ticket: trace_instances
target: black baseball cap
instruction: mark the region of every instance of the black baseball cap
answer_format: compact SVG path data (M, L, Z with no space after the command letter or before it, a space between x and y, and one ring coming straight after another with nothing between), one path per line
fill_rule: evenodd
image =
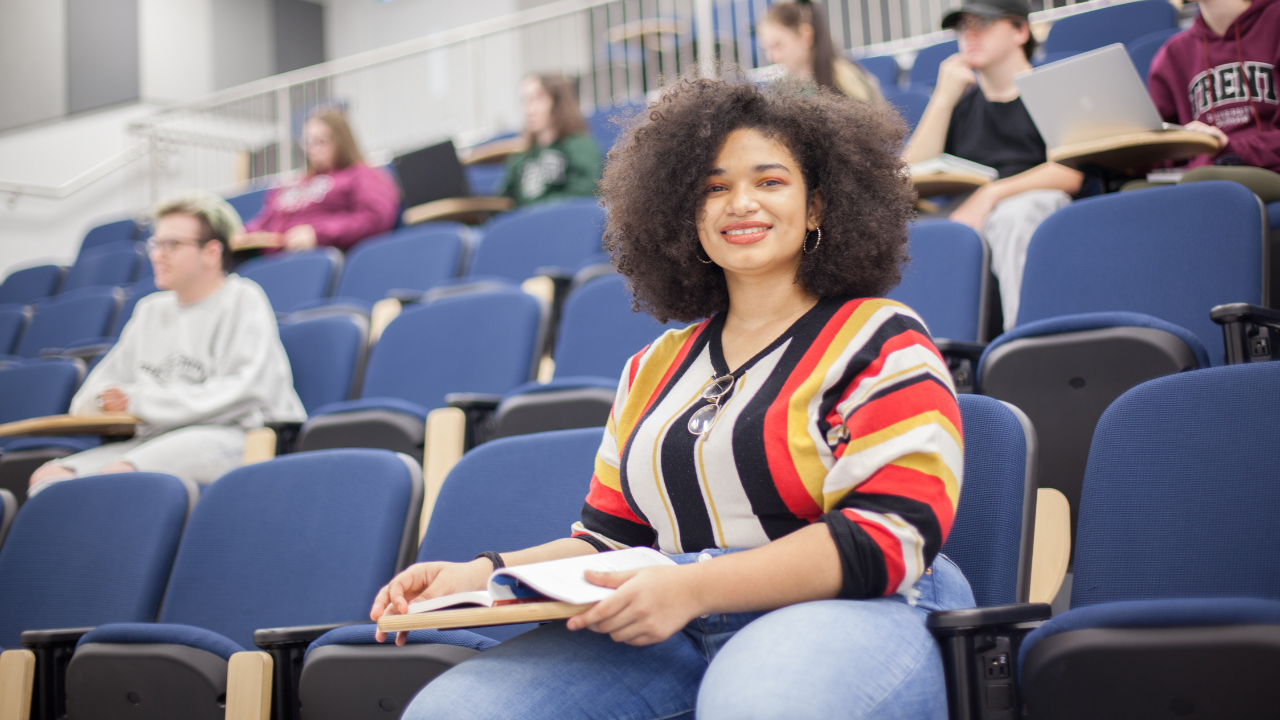
M968 14L988 18L1013 16L1027 19L1030 13L1030 7L1027 0L979 0L981 1L965 2L958 8L950 11L943 17L941 25L942 29L949 29L953 27L959 22L961 15Z

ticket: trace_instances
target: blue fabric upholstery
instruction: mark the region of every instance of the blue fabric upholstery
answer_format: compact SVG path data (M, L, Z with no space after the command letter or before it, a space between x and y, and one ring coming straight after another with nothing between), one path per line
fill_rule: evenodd
M571 292L565 300L554 357L556 376L590 376L619 377L629 358L646 347L668 329L684 327L684 323L659 324L649 315L632 311L630 293L622 276L613 274L592 279Z
M250 221L260 213L264 205L266 195L268 188L263 188L227 198L227 202L234 208L244 223Z
M454 223L430 223L404 228L362 241L349 252L336 295L341 298L358 298L370 305L386 297L391 290L401 289L425 291L443 283L457 274L464 246L465 226Z
M117 288L96 287L81 290L67 295L60 295L35 304L33 317L17 347L16 354L25 358L37 358L41 350L53 348L66 348L86 338L94 338L106 335L110 329L124 294Z
M1184 328L1148 315L1130 312L1095 312L1059 316L1022 324L1000 335L987 346L979 363L979 378L986 359L993 351L1005 344L1019 339L1065 333L1119 327L1136 327L1160 330L1178 337L1193 351L1201 367L1210 366L1209 355L1199 338Z
M371 410L385 410L412 416L424 421L432 408L428 408L416 403L392 397L371 397L326 404L317 408L309 414L313 417L324 415L332 415Z
M63 268L55 265L43 265L14 271L8 275L0 285L0 304L16 303L21 304L28 304L52 296L57 292L63 276Z
M499 193L505 179L506 169L504 163L484 163L465 166L465 172L471 193L476 196L493 196Z
M11 354L16 347L28 323L31 314L26 306L17 304L0 305L0 355Z
M323 450L286 456L234 470L206 488L190 519L172 573L160 617L162 623L193 626L214 632L245 648L252 648L255 629L366 620L371 597L393 576L413 488L411 472L399 456L386 450Z
M232 654L247 649L217 633L197 627L181 625L150 623L114 623L97 628L83 636L77 643L77 648L88 643L117 644L176 644L203 650L218 656L225 660L229 660Z
M602 157L608 153L615 143L622 127L617 121L624 121L645 109L646 103L623 103L606 109L598 107L595 113L587 119L588 131L599 146Z
M1147 83L1150 65L1159 49L1174 35L1181 31L1178 27L1172 27L1151 32L1126 43L1126 50L1145 85Z
M576 376L555 377L546 383L533 382L525 383L513 389L505 395L503 399L524 394L533 394L563 390L585 388L590 387L617 390L619 379L601 376L576 375Z
M897 88L900 67L896 59L889 55L862 58L854 58L856 62L866 71L875 77L879 82L882 92L889 92Z
M100 477L91 477L56 483L27 500L16 517L0 553L0 647L19 648L19 636L24 630L92 626L115 622L149 622L155 618L183 528L189 502L186 485L172 476L144 473L131 473Z
M1031 238L1023 279L1018 325L1061 315L1120 311L1142 313L1182 327L1199 337L1214 365L1223 363L1222 329L1209 318L1209 308L1231 302L1262 303L1263 222L1257 199L1245 186L1225 181L1209 181L1154 189L1140 193L1117 193L1078 201L1046 218Z
M501 394L529 380L541 321L541 310L536 300L517 289L446 297L423 306L408 308L389 324L370 354L361 397L366 400L387 398L398 399L421 407L426 411L445 406L444 397L446 393L465 392Z
M939 66L943 60L959 51L957 41L952 40L921 49L917 54L909 74L910 85L922 89L927 93L936 84Z
M466 630L418 630L409 632L407 642L411 644L443 644L483 651L499 643L495 640ZM330 645L363 645L376 644L375 636L376 626L371 624L361 624L341 627L328 632L309 645L306 652L308 656L313 650Z
M83 255L86 251L110 243L125 241L134 241L143 239L140 234L141 230L134 219L124 219L103 224L90 229L86 234L79 250L79 254Z
M468 276L494 276L518 283L538 274L539 269L546 267L562 268L571 273L585 258L601 252L605 214L594 197L529 207L502 215L489 223L476 249L468 272Z
M1280 625L1280 601L1253 598L1183 599L1137 600L1112 602L1075 609L1052 618L1026 636L1019 654L1019 669L1031 647L1044 639L1061 633L1087 629L1150 628L1187 627L1191 626L1208 627L1235 625Z
M290 360L294 388L308 413L326 404L344 401L349 397L367 342L367 325L363 320L344 315L336 315L289 323L282 323L279 328L280 338Z
M947 220L931 220L918 223L910 229L911 263L904 268L901 283L888 294L889 298L904 303L921 315L933 337L968 342L978 342L982 304L983 284L988 268L983 240L975 231L965 225Z
M81 368L74 360L50 359L37 362L17 364L0 369L0 420L0 424L28 418L66 413L71 400L83 377Z
M137 279L144 255L141 244L133 241L124 241L104 244L81 252L75 263L70 267L62 284L60 292L64 293L85 288L104 286L121 286L131 284Z
M1280 201L1270 203L1265 206L1268 215L1269 229L1273 231L1280 230Z
M84 451L100 445L102 438L98 436L38 436L40 437L20 438L12 439L3 445L4 450L8 452L16 452L35 449L62 449L75 453Z
M981 395L958 395L962 419L965 446L964 473L960 501L953 525L941 551L959 566L970 583L977 605L984 606L1015 603L1022 599L1017 597L1027 465L1027 443L1023 427L1013 411L998 401Z
M262 287L275 311L279 313L288 313L305 303L328 297L336 274L341 263L341 256L335 248L325 248L318 250L295 253L278 253L249 260L238 267L237 272L240 276L252 280Z
M922 117L930 96L928 92L921 90L918 85L910 89L900 90L891 87L884 94L886 100L894 106L907 124L910 130L914 131Z
M1072 608L1122 600L1244 596L1280 600L1280 534L1274 532L1274 519L1280 515L1280 491L1274 454L1265 450L1280 436L1280 411L1275 391L1280 385L1280 363L1256 363L1188 372L1149 381L1124 394L1104 413L1095 432L1081 498L1072 593Z
M1046 53L1089 51L1115 43L1127 43L1150 33L1177 27L1177 14L1173 6L1164 0L1135 0L1061 18L1053 24L1043 46Z

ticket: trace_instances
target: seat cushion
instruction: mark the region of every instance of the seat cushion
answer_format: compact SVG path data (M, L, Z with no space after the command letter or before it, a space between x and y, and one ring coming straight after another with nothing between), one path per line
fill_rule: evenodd
M77 648L88 643L113 644L165 644L180 645L206 651L228 661L233 653L246 650L237 643L215 632L190 625L150 623L116 623L101 626L84 635L77 644Z
M479 651L487 650L499 642L467 630L416 630L409 633L407 642L411 644L441 644L467 648ZM311 643L307 650L307 654L318 648L330 645L361 645L376 644L375 636L376 626L369 624L340 627L330 631Z
M1210 366L1209 354L1197 336L1185 328L1146 314L1129 312L1098 312L1059 316L1022 324L1000 335L987 346L979 363L978 374L981 378L983 364L992 351L1004 344L1021 338L1038 337L1054 334L1120 327L1137 327L1161 330L1181 339L1193 351L1202 369Z
M525 383L516 387L503 396L504 400L517 395L532 394L586 388L601 388L609 390L616 390L618 383L618 379L599 376L568 376L561 378L554 378L547 383L531 382Z
M387 397L373 397L327 404L315 409L311 414L312 417L323 415L332 415L370 410L384 410L406 414L425 421L429 410L419 404L397 398Z
M1267 625L1280 624L1280 601L1251 598L1198 598L1122 601L1098 604L1070 610L1051 619L1027 635L1020 649L1018 661L1020 670L1030 649L1046 638L1062 633L1087 629L1195 627L1238 625Z

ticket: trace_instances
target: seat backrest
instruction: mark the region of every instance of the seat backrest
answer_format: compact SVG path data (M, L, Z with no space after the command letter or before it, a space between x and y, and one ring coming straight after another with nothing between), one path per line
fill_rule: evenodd
M1079 201L1054 213L1041 224L1030 241L1023 278L1017 325L1052 317L1093 312L1137 312L1158 318L1194 333L1208 350L1212 365L1223 364L1222 330L1209 318L1209 310L1216 305L1237 302L1263 304L1265 223L1260 200L1244 186L1227 181L1208 181L1102 196Z
M205 489L193 513L176 556L159 621L191 625L217 632L247 648L253 648L252 634L256 629L367 620L371 599L412 556L422 498L421 470L406 457L384 450L321 450L288 455L233 470Z
M935 339L975 342L982 339L989 257L986 245L977 232L967 226L947 220L930 220L917 223L910 230L911 261L903 270L902 281L887 295L891 299L904 303L920 314Z
M587 258L601 252L605 214L593 197L533 207L502 215L487 226L472 259L468 273L472 276L498 277L517 283L538 274L539 268L554 267L563 269L570 274Z
M894 106L907 124L910 130L914 131L920 120L929 101L930 95L918 89L902 90L891 89L884 93L886 100Z
M347 400L351 397L354 383L362 372L368 343L368 322L364 317L352 314L340 314L289 323L282 323L279 328L280 338L290 361L294 388L308 413L325 404Z
M965 450L963 482L958 510L942 551L961 568L969 582L979 607L1027 601L1030 585L1030 568L1036 493L1035 469L1036 435L1030 421L1022 412L1011 406L984 396L963 394L958 396L962 420Z
M1147 83L1150 67L1155 55L1172 36L1180 32L1180 28L1174 27L1149 33L1126 43L1126 50L1145 85Z
M42 265L14 271L8 275L0 285L0 304L16 303L28 304L54 295L58 290L65 272L64 268L54 265Z
M316 301L330 296L336 278L342 265L342 254L334 248L325 247L312 251L293 253L279 253L250 260L239 266L236 271L239 276L255 281L264 291L276 313L288 313L304 303Z
M18 502L15 496L10 490L4 489L0 489L0 547L2 547L18 508Z
M130 473L77 479L53 484L27 500L17 515L0 550L0 648L20 648L19 636L25 630L95 626L112 622L154 622L195 489L172 476L148 473ZM85 591L68 588L69 581Z
M345 298L355 298L373 303L386 297L389 291L400 289L426 291L449 280L457 275L465 244L466 227L456 223L430 223L404 228L362 241L348 255L336 295Z
M939 67L942 61L959 51L957 40L952 40L923 48L918 52L910 71L909 76L911 86L932 87L936 85Z
M44 361L13 364L0 369L0 424L35 417L67 413L71 401L85 375L84 365L77 361L68 359L49 359Z
M685 326L678 322L662 325L648 315L631 311L632 298L621 275L610 274L592 279L572 291L566 298L559 326L559 334L554 355L557 377L576 376L601 376L611 378L619 377L628 359L659 337L666 330Z
M1044 43L1044 53L1073 52L1084 52L1115 43L1126 43L1150 33L1177 27L1177 12L1167 0L1136 0L1132 2L1120 3L1062 18L1054 22Z
M883 92L890 92L897 88L900 67L896 59L889 55L862 58L856 58L855 61L867 72L877 79Z
M601 427L530 434L489 441L469 451L452 469L442 487L432 511L432 517L418 553L418 561L469 561L482 551L492 550L501 552L525 548L568 536L572 524L578 521L593 471L594 459L603 435Z
M31 311L28 306L17 304L0 304L0 356L11 354L17 345L30 319Z
M124 241L104 244L82 252L75 262L68 270L59 292L63 293L84 288L102 286L121 286L133 283L137 278L144 259L144 254L140 243L132 241Z
M644 110L647 104L640 102L633 102L597 109L595 113L587 119L587 123L589 132L599 147L602 156L606 155L615 143L622 127L618 121L623 122Z
M227 202L236 210L243 222L248 222L260 213L264 205L267 188L263 188L227 198Z
M110 337L118 337L127 323L130 319L138 301L142 298L159 291L155 285L153 275L140 280L125 290L125 296L115 320L112 325Z
M1274 528L1280 512L1280 466L1276 461L1276 439L1280 437L1280 405L1275 401L1280 383L1280 363L1268 362L1193 371L1151 380L1123 394L1105 411L1094 433L1081 497L1071 601L1072 608L1112 601L1173 598L1246 597L1280 600L1280 535Z
M542 330L542 311L538 301L517 289L449 296L405 311L389 324L370 353L361 396L398 398L432 409L445 406L444 394L457 392L502 394L530 380Z
M88 250L110 243L125 241L134 241L142 239L138 223L133 219L124 219L103 224L90 229L86 234L79 249L79 254L83 255Z
M34 305L34 314L18 346L15 354L28 358L38 357L41 350L53 348L60 349L70 347L79 341L105 336L110 329L123 297L123 292L118 288L95 287L57 296Z

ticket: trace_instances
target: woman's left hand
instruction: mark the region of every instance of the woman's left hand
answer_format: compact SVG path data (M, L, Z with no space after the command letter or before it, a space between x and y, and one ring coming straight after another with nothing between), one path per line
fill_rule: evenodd
M695 591L690 566L652 567L629 571L600 573L588 571L585 578L594 585L618 589L615 593L591 608L569 619L567 628L575 631L585 628L596 632L609 634L614 641L636 646L643 646L663 642L684 627L689 621L705 612L701 607Z
M287 230L283 236L283 243L286 249L292 251L303 251L313 249L317 244L317 240L315 231L313 227L309 225L298 225Z

